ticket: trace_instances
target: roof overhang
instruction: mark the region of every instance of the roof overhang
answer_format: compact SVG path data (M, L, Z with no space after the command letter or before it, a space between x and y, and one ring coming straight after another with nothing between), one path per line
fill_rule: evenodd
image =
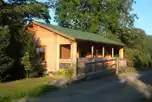
M123 47L126 45L124 44L119 44L107 43L102 42L104 43L100 42L91 40L79 39L69 36L66 34L64 34L64 33L50 27L48 27L42 24L38 23L34 21L32 21L32 24L34 24L43 28L49 31L54 32L59 35L66 38L74 41L78 40L87 41L98 43L100 43L108 45L109 44L109 45L113 45Z
M54 32L63 37L67 38L71 40L76 40L74 37L68 36L62 32L58 31L57 30L46 26L42 24L38 23L34 21L32 21L32 24L34 24L43 28L52 32Z
M80 39L76 39L76 41L86 41L94 43L100 43L104 45L112 45L121 47L125 47L125 45L123 43L122 45L118 44L107 43L97 42L99 41L88 40Z

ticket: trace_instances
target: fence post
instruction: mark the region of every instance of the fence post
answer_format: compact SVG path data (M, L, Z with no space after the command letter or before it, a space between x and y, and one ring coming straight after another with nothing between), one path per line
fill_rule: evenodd
M119 60L120 59L116 58L116 76L119 72Z
M96 64L95 60L93 59L91 63L91 64L92 69L91 67L93 73L94 72L97 70L95 68L97 67L95 66Z
M78 66L79 62L78 64L78 58L76 58L76 63L75 76L77 77L79 73L78 74L79 68L78 70L79 64Z
M87 77L88 72L87 71L88 67L87 69L88 65L88 63L84 63L84 76Z

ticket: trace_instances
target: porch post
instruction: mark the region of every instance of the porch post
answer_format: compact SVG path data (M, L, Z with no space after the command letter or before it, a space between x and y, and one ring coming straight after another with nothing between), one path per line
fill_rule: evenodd
M76 64L77 56L77 43L75 42L74 41L71 45L71 57L73 64Z
M91 49L91 55L93 59L94 56L94 46L92 44Z
M74 41L71 45L71 56L72 64L71 62L72 66L72 67L74 71L74 76L78 75L77 74L77 43L75 42Z
M57 55L56 58L56 71L59 70L60 64L60 43L59 45L57 41L56 55Z
M120 48L119 51L119 58L122 59L124 58L124 48Z
M102 56L105 57L105 49L103 45L102 50Z
M77 58L81 57L80 56L80 50L78 46L77 47Z
M112 59L114 56L114 48L112 48Z

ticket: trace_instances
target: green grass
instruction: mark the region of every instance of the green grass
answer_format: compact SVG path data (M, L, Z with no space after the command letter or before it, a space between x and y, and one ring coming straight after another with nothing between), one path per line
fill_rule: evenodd
M41 78L34 78L21 80L5 83L0 83L0 102L12 102L10 101L22 98L25 98L36 97L46 92L49 92L57 89L57 87L46 84L52 79L49 79L49 77L43 77Z

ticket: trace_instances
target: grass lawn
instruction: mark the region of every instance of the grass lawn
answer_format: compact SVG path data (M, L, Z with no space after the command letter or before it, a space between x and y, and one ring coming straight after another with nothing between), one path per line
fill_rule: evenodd
M48 77L44 77L40 78L34 78L21 80L5 83L0 83L0 102L10 102L20 98L26 98L35 97L41 95L42 93L52 91L58 89L54 86L52 86L47 84L50 80L50 78Z

